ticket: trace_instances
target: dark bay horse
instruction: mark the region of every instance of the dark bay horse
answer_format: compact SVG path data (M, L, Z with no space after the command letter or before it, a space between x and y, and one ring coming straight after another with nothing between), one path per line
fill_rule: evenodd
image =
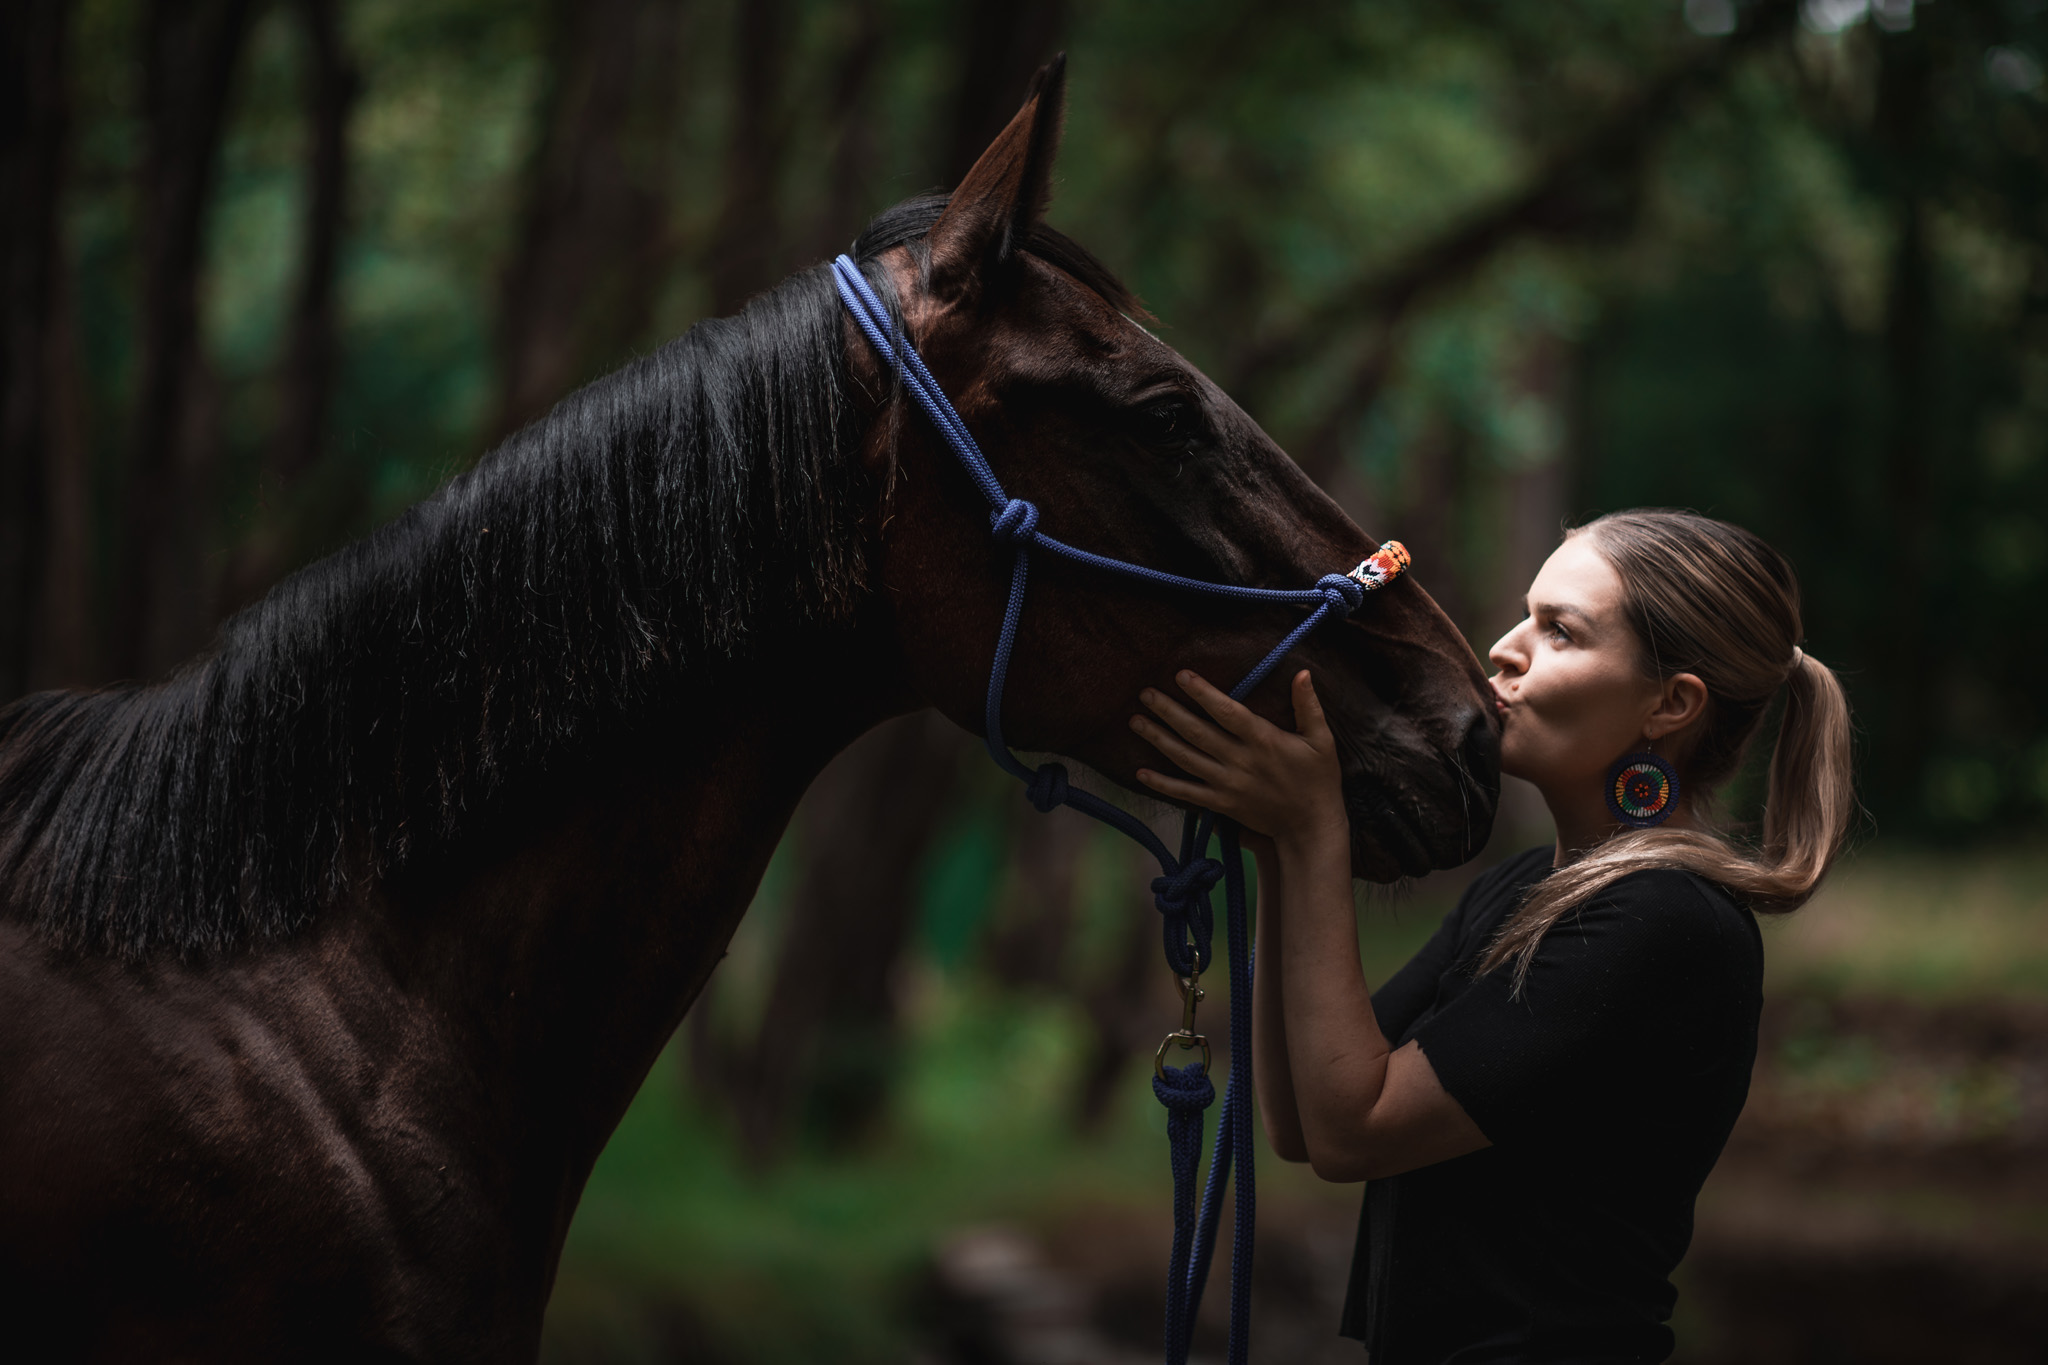
M821 266L583 390L389 527L289 580L226 626L211 653L154 685L32 696L0 712L0 1358L42 1361L532 1360L566 1229L592 1162L721 954L801 793L834 753L884 718L929 705L977 731L1008 565L978 495L852 329ZM949 199L910 202L879 217L855 248L1010 486L1068 542L1200 578L1294 588L1353 565L1375 547L1241 411L1133 318L1139 307L1101 264L1042 222L1063 99L1058 66ZM1380 880L1466 860L1485 838L1494 805L1495 735L1478 662L1421 588L1404 580L1300 647L1343 743L1357 871ZM1263 654L1300 613L1180 597L1052 561L1034 574L1005 716L1016 745L1072 755L1124 785L1151 755L1125 726L1141 686L1168 687L1178 665L1232 678ZM1284 724L1288 665L1252 702Z

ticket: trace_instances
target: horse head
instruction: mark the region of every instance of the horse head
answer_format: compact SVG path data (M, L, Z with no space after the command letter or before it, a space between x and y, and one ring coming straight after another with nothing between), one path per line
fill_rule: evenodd
M914 201L880 217L858 247L872 277L892 287L905 331L965 420L1007 491L1038 506L1041 528L1071 545L1189 577L1258 587L1301 588L1360 563L1376 546L1226 394L1136 320L1143 310L1104 267L1043 223L1063 109L1063 63L1042 70L1025 105L948 198ZM1292 727L1286 679L1308 667L1339 739L1356 874L1381 881L1460 863L1475 855L1489 834L1497 793L1497 730L1482 668L1457 629L1411 577L1369 596L1348 619L1317 629L1247 701L1261 715ZM1034 560L1003 711L1006 736L1016 747L1068 754L1134 791L1136 768L1162 762L1125 724L1145 685L1176 693L1172 678L1184 666L1228 687L1300 620L1301 610L1192 597L1040 554ZM1015 551L991 533L988 505L929 424L900 398L872 428L861 455L885 490L877 573L915 692L977 733ZM849 321L853 376L878 411L892 403L891 376Z

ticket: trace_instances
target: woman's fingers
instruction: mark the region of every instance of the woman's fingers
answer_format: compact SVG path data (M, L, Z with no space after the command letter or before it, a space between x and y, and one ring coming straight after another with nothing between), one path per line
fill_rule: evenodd
M1328 752L1334 748L1333 737L1324 711L1315 690L1308 670L1303 669L1293 678L1292 695L1297 732L1319 751Z
M1218 725L1236 738L1247 740L1252 738L1262 720L1239 702L1222 692L1190 670L1182 670L1176 676L1176 681L1186 693L1196 701Z
M1214 809L1215 791L1205 784L1177 778L1148 769L1140 768L1136 775L1141 782L1164 795L1197 807Z
M1343 814L1334 739L1307 672L1298 673L1291 685L1297 730L1270 723L1185 669L1175 676L1180 687L1207 715L1206 719L1149 687L1140 696L1159 722L1133 716L1132 728L1196 779L1183 781L1145 768L1138 775L1143 785L1160 794L1231 817L1248 829L1266 833L1318 824Z
M1190 773L1207 780L1213 780L1223 767L1211 754L1186 742L1166 727L1144 716L1132 716L1130 723L1132 729L1165 755Z
M1220 757L1229 753L1234 746L1233 737L1156 689L1148 688L1140 693L1142 703L1168 725L1184 740L1209 754Z

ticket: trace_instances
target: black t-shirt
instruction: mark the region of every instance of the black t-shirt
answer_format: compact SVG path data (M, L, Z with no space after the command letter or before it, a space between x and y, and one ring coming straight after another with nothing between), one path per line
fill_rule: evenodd
M1475 978L1476 963L1523 891L1550 871L1550 848L1525 852L1476 879L1425 947L1373 996L1377 1020L1395 1047L1416 1039L1443 1084L1493 1144L1489 1148L1367 1185L1342 1332L1367 1343L1372 1365L1477 1365L1481 1362L1659 1362L1675 1347L1667 1322L1677 1295L1668 1278L1691 1240L1694 1202L1747 1098L1761 1004L1762 946L1754 919L1711 882L1673 869L1626 875L1554 926L1539 945L1520 998L1512 998L1512 964Z

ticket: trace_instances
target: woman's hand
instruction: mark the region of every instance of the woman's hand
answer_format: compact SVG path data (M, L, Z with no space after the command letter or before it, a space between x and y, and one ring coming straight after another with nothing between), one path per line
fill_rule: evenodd
M1208 714L1206 719L1152 688L1141 693L1141 702L1157 717L1132 716L1131 728L1192 776L1193 781L1140 768L1137 778L1163 795L1212 810L1284 845L1333 838L1348 845L1348 822L1342 798L1336 744L1306 669L1293 679L1292 695L1297 731L1291 734L1268 722L1188 670L1177 674L1177 684Z

